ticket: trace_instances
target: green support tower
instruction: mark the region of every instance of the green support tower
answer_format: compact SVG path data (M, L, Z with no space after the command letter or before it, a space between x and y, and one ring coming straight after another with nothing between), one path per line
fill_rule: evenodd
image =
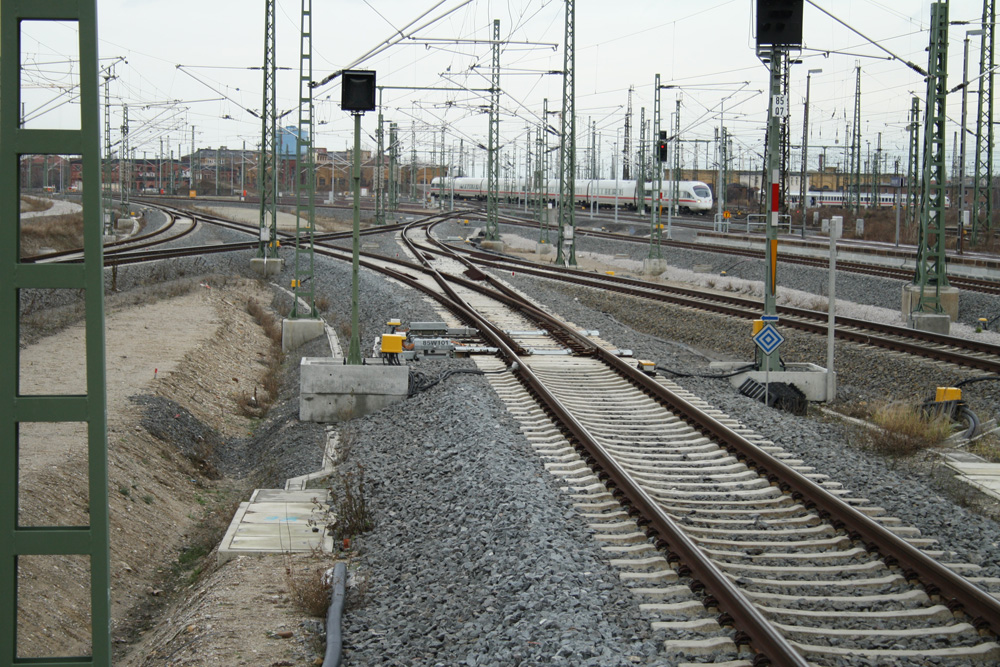
M256 262L261 273L265 276L272 275L280 271L281 263L277 256L278 252L277 233L277 210L276 206L278 173L277 149L276 74L275 0L265 0L265 22L263 80L263 99L261 117L261 152L259 161L258 182L260 204L259 227L260 232Z
M298 135L297 133L295 163L299 166L296 181L296 235L294 265L293 287L296 298L291 311L291 318L317 318L315 306L314 275L314 256L313 243L315 220L315 164L313 146L314 131L313 112L312 64L311 60L312 42L312 0L302 0L301 20Z
M921 197L919 159L920 155L919 150L919 133L920 99L914 95L911 100L910 120L908 124L909 138L909 144L907 184L906 219L908 229L912 229L916 222L916 215Z
M921 328L947 328L943 318L925 316L943 314L942 291L949 287L946 268L945 243L945 191L947 178L945 150L947 86L948 2L934 2L931 6L930 40L924 132L923 173L919 236L917 247L917 265L909 302L909 317L912 325ZM922 317L914 317L914 313L919 313ZM936 322L925 325L920 322Z
M487 188L487 218L485 232L485 238L487 243L495 243L500 241L498 218L499 166L499 132L500 62L500 22L498 18L493 21L492 72L490 95L489 132Z
M0 657L2 664L109 666L111 661L109 534L103 251L98 42L96 0L33 2L3 0L0 6L0 82L0 160L4 166L0 170L0 320L2 343L0 420L5 435L0 440L0 511L3 523L0 540ZM20 263L20 159L30 155L78 155L82 157L83 259L78 263ZM21 292L40 289L82 292L85 306L84 344L87 386L66 389L64 393L36 394L22 381L31 373L20 366ZM19 126L21 103L21 22L71 22L78 28L79 76L79 129L28 129ZM87 497L79 525L56 525L25 512L27 490L21 472L22 456L41 444L37 429L42 422L50 428L77 429L87 475ZM43 649L50 655L31 655L18 643L19 599L47 606L37 585L51 568L65 569L78 562L86 574L74 582L89 594L82 617L73 616L83 644L89 646L89 656L55 636ZM24 568L35 568L38 577L27 577ZM66 498L68 506L78 499Z
M565 24L564 59L560 162L560 192L556 264L576 266L575 210L576 134L575 99L575 0L565 0L566 7Z
M976 138L976 153L972 218L972 244L978 243L983 234L989 235L992 231L992 181L991 168L993 156L994 136L993 112L994 72L994 46L995 0L984 0L982 24L980 72L985 74L980 81L979 90Z

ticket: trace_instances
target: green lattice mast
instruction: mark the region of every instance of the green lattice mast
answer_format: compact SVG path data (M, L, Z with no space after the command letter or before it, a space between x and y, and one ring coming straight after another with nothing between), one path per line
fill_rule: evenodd
M493 21L492 70L490 93L489 138L487 168L487 217L485 233L486 239L490 241L499 241L498 208L499 174L499 107L500 85L499 71L500 63L500 22L498 18Z
M936 2L931 5L932 10L927 85L927 106L924 129L923 173L919 236L917 251L917 265L913 283L920 288L919 300L913 310L922 313L943 313L940 295L941 288L948 287L945 250L945 200L946 174L945 145L947 78L948 2Z
M575 179L576 165L575 68L575 0L566 0L565 28L560 162L560 193L556 264L576 266L575 243Z
M261 117L261 150L258 168L258 184L260 204L258 257L266 258L277 255L276 237L277 223L277 212L276 207L277 191L276 78L275 54L276 50L275 30L275 0L265 0L265 24L263 78L263 99Z
M989 234L992 230L992 164L994 140L993 108L994 78L994 44L995 0L984 0L982 24L980 73L985 75L980 79L976 139L976 168L974 182L972 221L972 242L978 244L981 232Z
M314 318L318 316L315 306L314 260L315 194L314 126L313 122L314 110L312 80L312 0L302 0L300 40L299 111L295 162L298 174L296 181L296 234L292 285L295 297L290 315L291 319L304 318Z

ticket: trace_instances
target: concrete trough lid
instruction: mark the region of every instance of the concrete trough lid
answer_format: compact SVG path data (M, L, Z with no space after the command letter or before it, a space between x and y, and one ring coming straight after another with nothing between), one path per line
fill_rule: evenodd
M250 501L241 503L219 547L217 560L221 564L238 555L261 554L277 554L293 552L310 552L317 548L332 553L332 537L326 535L326 525L332 518L326 511L329 494L325 489L307 490L259 489L252 494Z

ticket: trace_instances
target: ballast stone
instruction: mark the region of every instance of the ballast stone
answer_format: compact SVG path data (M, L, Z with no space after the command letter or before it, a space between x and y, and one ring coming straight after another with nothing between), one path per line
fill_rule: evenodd
M316 357L303 357L300 366L300 396L299 419L303 421L327 423L345 421L372 413L407 398L409 389L409 368L405 366L377 365L345 365L342 358Z

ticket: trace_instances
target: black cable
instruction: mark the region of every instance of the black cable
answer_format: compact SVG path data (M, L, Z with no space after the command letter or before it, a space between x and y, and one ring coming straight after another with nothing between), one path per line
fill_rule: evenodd
M974 378L970 378L950 386L957 388L962 387L963 385L986 381L1000 381L1000 375L994 375L990 376L983 376Z
M424 374L411 368L409 376L409 380L408 397L412 397L418 393L428 390L453 375L459 374L484 375L488 373L481 370L475 369L451 369L434 379L430 379ZM506 369L501 371L490 371L489 374L502 373L507 372Z
M687 373L658 366L654 367L656 371L671 374L680 377L694 377L699 378L722 379L731 377L755 368L753 364L748 365L738 368L726 374L701 374Z

